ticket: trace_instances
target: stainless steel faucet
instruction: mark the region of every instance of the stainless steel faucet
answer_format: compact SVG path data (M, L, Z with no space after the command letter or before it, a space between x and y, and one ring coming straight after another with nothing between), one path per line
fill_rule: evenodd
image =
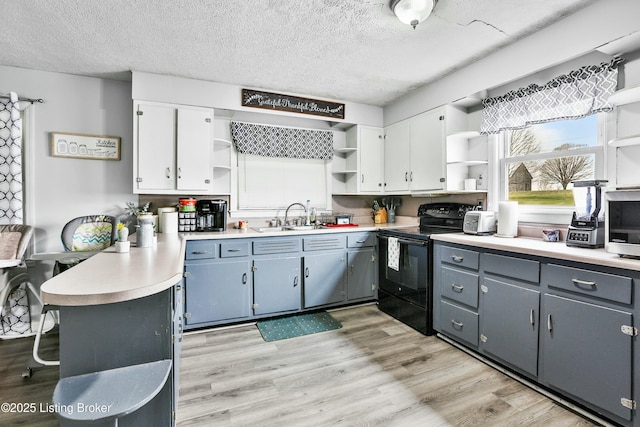
M297 203L293 203L286 208L284 220L284 224L282 224L286 226L291 224L288 223L288 212L290 208L296 205L301 206L304 211L306 217L307 210L305 206L303 204L299 203L295 202Z

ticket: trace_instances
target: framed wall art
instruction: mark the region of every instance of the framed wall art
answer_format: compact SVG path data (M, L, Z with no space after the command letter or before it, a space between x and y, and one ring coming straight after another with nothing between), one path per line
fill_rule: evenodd
M99 160L120 160L121 156L121 137L71 133L51 132L51 155L55 157L62 157L86 159Z

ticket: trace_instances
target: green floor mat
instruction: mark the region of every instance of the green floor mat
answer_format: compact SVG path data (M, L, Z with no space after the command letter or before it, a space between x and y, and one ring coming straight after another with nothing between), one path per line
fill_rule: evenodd
M326 312L319 312L315 313L308 313L258 321L257 326L265 341L269 342L322 332L341 328L342 324Z

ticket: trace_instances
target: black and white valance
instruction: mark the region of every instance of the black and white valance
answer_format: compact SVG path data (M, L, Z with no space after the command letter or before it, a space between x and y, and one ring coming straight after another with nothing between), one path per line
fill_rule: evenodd
M575 119L581 118L595 113L612 110L612 106L608 102L608 98L616 91L617 85L618 65L623 59L617 58L608 63L586 66L555 78L541 86L534 84L510 92L500 97L488 98L483 101L483 120L480 131L485 134L497 133L503 130L523 128L535 124L558 120Z
M240 153L269 157L328 160L332 158L333 152L333 132L263 125L240 122L231 122L231 133L236 150Z

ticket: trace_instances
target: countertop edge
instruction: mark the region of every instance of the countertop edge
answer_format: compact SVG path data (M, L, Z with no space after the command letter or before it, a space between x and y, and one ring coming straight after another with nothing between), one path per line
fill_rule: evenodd
M482 236L460 233L432 234L432 240L490 249L506 251L515 253L532 255L555 259L630 270L640 271L640 260L620 257L616 254L609 253L602 249L597 249L569 247L563 242L548 242L538 239L526 237L504 238L492 235Z

